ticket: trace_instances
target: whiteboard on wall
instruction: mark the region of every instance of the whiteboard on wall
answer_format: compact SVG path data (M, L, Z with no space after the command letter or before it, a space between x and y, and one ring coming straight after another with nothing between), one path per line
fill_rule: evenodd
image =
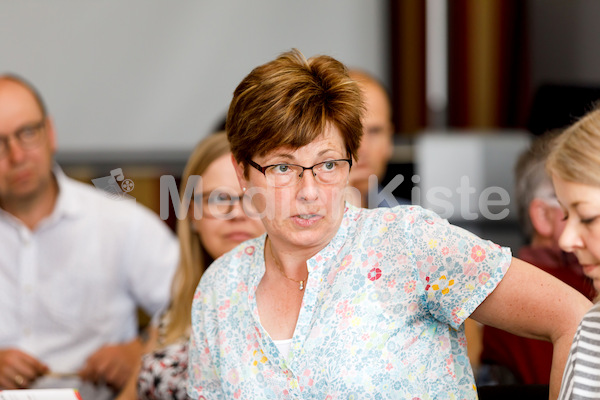
M133 152L189 151L203 137L210 133L225 115L233 90L251 69L294 47L300 49L307 57L318 54L329 54L349 66L366 69L387 84L388 79L387 0L312 0L294 1L272 0L187 0L179 1L123 0L84 1L66 0L0 0L0 72L15 72L30 80L42 92L57 129L59 152L94 152L108 155L112 152Z

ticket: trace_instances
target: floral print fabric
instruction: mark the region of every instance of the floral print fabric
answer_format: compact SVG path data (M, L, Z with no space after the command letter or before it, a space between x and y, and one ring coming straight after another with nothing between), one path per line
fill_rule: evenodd
M138 377L137 386L138 400L159 400L157 399L187 400L187 395L186 391L188 368L188 352L189 340L183 340L170 344L160 349L144 355L142 358L141 367Z
M503 277L511 262L510 250L479 238L460 228L453 226L433 213L416 206L404 206L366 210L348 205L338 232L327 246L307 262L309 275L289 354L281 354L266 331L261 327L255 296L257 287L264 273L264 235L242 244L216 261L203 276L193 301L188 394L195 399L476 399L477 394L466 348L466 341L462 323L493 290Z

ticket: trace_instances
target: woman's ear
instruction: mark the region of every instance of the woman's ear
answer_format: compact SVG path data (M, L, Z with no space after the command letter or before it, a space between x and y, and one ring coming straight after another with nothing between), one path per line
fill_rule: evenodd
M232 163L235 170L238 181L241 188L245 191L248 185L245 176L245 170L244 166L241 162L237 162L237 161L232 153L231 157Z
M551 213L551 206L547 204L543 199L536 198L531 201L529 208L529 214L532 225L536 234L543 237L552 237L554 232L554 226Z

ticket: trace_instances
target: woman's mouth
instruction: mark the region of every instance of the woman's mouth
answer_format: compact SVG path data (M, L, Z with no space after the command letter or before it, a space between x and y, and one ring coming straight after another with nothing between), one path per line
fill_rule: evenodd
M587 265L582 265L583 271L585 275L591 277L593 276L595 271L598 267L597 265L591 264L585 264Z
M292 219L296 224L302 227L310 227L322 218L322 216L317 214L299 214L294 216L293 215Z
M237 231L229 233L226 236L227 239L238 242L242 242L248 240L253 237L249 234L249 233L241 231Z

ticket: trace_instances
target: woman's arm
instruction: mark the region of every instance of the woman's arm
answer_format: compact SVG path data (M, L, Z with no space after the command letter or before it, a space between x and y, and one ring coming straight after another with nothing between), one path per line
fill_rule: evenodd
M509 269L497 287L473 313L471 317L477 321L518 335L536 339L551 341L554 347L550 384L550 398L555 400L558 396L563 372L573 338L579 323L592 304L582 294L556 278L536 267L521 260L513 258Z

